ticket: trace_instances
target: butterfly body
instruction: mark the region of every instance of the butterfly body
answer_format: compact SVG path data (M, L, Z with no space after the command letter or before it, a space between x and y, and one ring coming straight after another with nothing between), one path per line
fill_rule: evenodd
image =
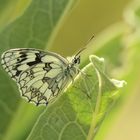
M18 48L20 49L12 49L7 51L2 54L2 59L1 63L3 67L8 73L13 80L17 83L22 96L27 98L29 102L33 102L37 105L44 104L48 105L48 102L52 101L57 96L58 96L61 91L68 85L71 80L72 82L77 74L78 74L79 70L80 58L79 53L68 60L57 54L49 51L45 52L40 50L29 48L31 49L22 48Z

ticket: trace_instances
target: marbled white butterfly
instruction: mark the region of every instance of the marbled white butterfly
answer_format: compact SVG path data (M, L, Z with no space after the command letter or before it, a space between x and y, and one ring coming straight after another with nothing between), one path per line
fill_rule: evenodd
M63 90L70 81L74 80L74 77L78 74L79 70L80 58L80 53L83 49L81 50L75 55L70 59L66 59L59 55L55 53L47 51L47 52L31 48L30 49L26 48L20 48L18 49L11 49L3 53L1 59L2 57L2 61L1 63L3 67L13 80L15 80L18 85L20 91L22 96L27 98L28 101L31 102L35 103L37 105L43 104L47 105L51 100L55 99L58 94Z

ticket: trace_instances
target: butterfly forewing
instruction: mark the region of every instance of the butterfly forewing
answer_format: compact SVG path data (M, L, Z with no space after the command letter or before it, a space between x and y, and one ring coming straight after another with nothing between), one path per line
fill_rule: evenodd
M22 95L28 99L28 101L31 101L38 105L39 104L47 104L50 100L54 99L65 86L68 82L68 78L64 75L64 69L67 65L67 61L62 57L54 53L50 52L44 52L39 50L33 49L13 49L3 53L2 58L2 65L3 67L8 73L17 83L21 92Z

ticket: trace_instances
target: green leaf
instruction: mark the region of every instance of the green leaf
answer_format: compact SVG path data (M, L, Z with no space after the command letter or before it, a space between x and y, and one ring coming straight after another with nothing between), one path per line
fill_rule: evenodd
M0 3L0 20L1 18L0 23L0 27L1 27L0 29L2 29L16 18L16 17L21 15L30 3L32 1L30 0L23 0L25 1L21 0L20 1L18 0L11 0L13 1L5 0L1 0Z
M116 99L115 96L118 96L116 90L121 87L126 83L123 81L118 81L109 79L104 72L104 59L93 55L89 57L91 62L87 66L83 68L80 74L75 79L74 83L71 83L61 97L54 103L49 106L41 115L28 138L28 140L38 140L42 139L61 140L85 140L85 139L89 140L93 140L99 128L101 123L105 117L110 108L112 104Z
M4 30L0 34L0 55L6 50L13 48L27 48L31 47L36 48L46 49L47 44L54 38L58 31L66 14L70 9L74 1L68 0L34 0L26 8L20 17L19 17L14 21L10 24L6 26ZM1 90L0 99L0 113L1 111L0 120L0 139L8 140L8 139L12 140L19 139L21 140L26 138L28 134L31 130L36 120L42 111L43 107L37 108L33 105L28 103L21 98L18 89L16 85L0 67L0 92Z
M124 36L127 31L128 33L128 27L123 23L116 24L108 28L97 37L97 40L93 40L93 44L92 41L90 45L93 49L93 45L95 47L94 52L100 56L106 57L105 58L107 66L106 71L109 75L112 75L121 79L124 79L130 84L129 85L130 86L127 86L121 90L119 92L114 98L119 98L119 100L113 105L113 109L111 109L111 114L110 112L108 116L104 121L104 123L101 128L96 137L97 140L101 140L105 138L106 133L110 133L111 125L113 125L115 120L117 117L119 113L117 112L122 109L121 108L120 104L123 104L124 100L121 100L121 102L119 102L122 97L126 99L126 95L129 93L124 90L129 88L132 84L131 85L130 82L132 80L127 81L129 80L123 76L126 75L130 70L128 65L131 65L130 60L132 59L127 60L129 55L132 51L130 51L130 46L128 50L128 48L126 48L126 44L124 42ZM134 77L134 74L127 74L130 76ZM116 106L118 106L117 110L116 111ZM120 86L122 85L117 85ZM119 97L120 96L121 94L121 97Z

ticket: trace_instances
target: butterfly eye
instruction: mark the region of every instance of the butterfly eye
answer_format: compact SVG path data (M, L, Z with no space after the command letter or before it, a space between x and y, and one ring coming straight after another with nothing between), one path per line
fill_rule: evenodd
M74 63L77 63L77 59L76 60L75 58Z
M80 57L79 57L75 59L74 58L74 63L77 64L81 63L80 62Z

